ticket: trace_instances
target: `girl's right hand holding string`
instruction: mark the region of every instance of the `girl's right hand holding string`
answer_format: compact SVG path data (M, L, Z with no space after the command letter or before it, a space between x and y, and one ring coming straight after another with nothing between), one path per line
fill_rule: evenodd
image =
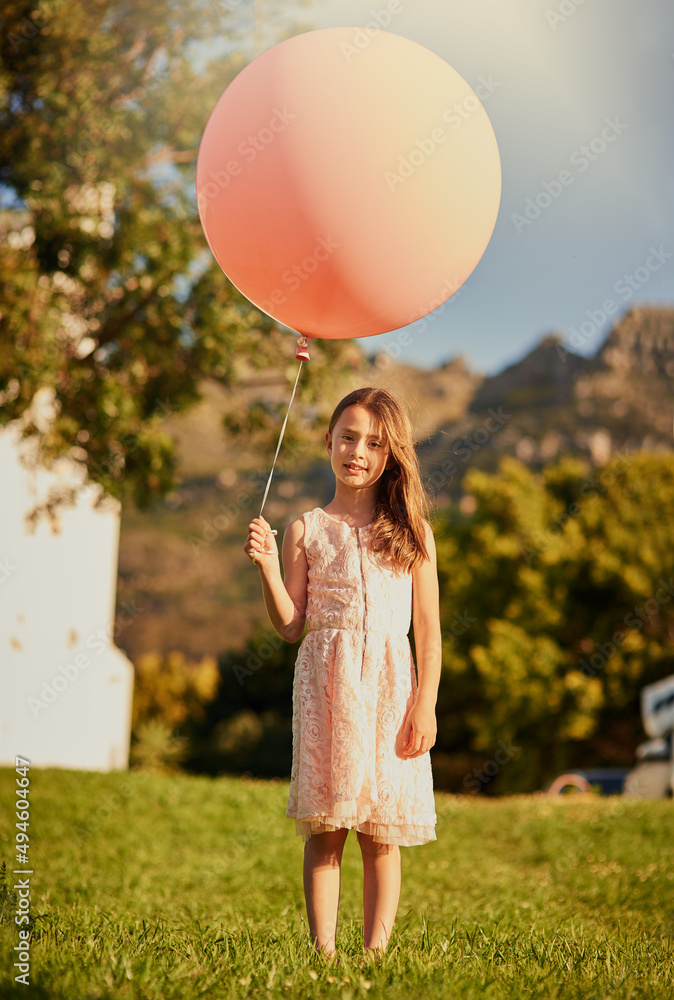
M260 569L272 564L274 559L278 560L278 552L275 537L277 533L261 515L250 521L248 537L244 545L244 549L251 559Z

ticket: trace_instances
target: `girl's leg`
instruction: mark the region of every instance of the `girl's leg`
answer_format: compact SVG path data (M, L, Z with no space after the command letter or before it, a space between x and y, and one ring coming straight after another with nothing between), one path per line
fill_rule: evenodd
M364 946L369 951L377 948L382 952L386 949L395 918L399 901L401 882L400 846L376 843L371 836L358 831L357 838L361 848L364 872L363 895L364 917Z
M348 829L342 829L311 836L304 846L303 880L307 912L311 937L317 950L330 954L334 954L340 890L341 860Z

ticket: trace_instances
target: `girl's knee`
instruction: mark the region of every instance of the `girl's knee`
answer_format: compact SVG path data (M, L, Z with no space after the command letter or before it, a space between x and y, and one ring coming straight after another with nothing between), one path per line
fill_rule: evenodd
M305 852L310 852L314 857L320 856L323 861L339 864L342 854L348 830L329 831L318 834L313 834L305 844Z
M367 855L377 857L391 855L397 853L399 849L398 845L385 844L374 841L373 836L357 831L357 838L362 852Z

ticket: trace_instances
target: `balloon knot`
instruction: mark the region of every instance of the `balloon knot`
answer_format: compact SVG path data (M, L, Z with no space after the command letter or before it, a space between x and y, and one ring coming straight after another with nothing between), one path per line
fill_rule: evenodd
M306 335L300 335L297 342L297 348L295 358L297 360L310 360L310 356L308 350L308 341Z

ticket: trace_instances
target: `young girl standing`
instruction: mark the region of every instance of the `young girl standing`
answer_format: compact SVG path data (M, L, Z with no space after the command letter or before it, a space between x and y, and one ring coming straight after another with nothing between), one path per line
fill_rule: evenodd
M336 480L335 498L324 508L316 507L289 524L283 537L283 580L274 537L264 517L253 518L244 549L259 569L266 607L273 627L287 642L296 642L308 626L296 659L293 694L293 757L287 812L305 841L303 879L310 933L316 949L332 955L335 950L342 852L349 829L356 829L363 860L364 945L368 952L385 951L397 911L401 879L399 847L418 845L437 839L430 752L436 737L435 709L441 666L441 638L435 545L409 419L394 397L384 389L360 388L341 399L331 418L325 440ZM418 680L407 632L413 622Z

